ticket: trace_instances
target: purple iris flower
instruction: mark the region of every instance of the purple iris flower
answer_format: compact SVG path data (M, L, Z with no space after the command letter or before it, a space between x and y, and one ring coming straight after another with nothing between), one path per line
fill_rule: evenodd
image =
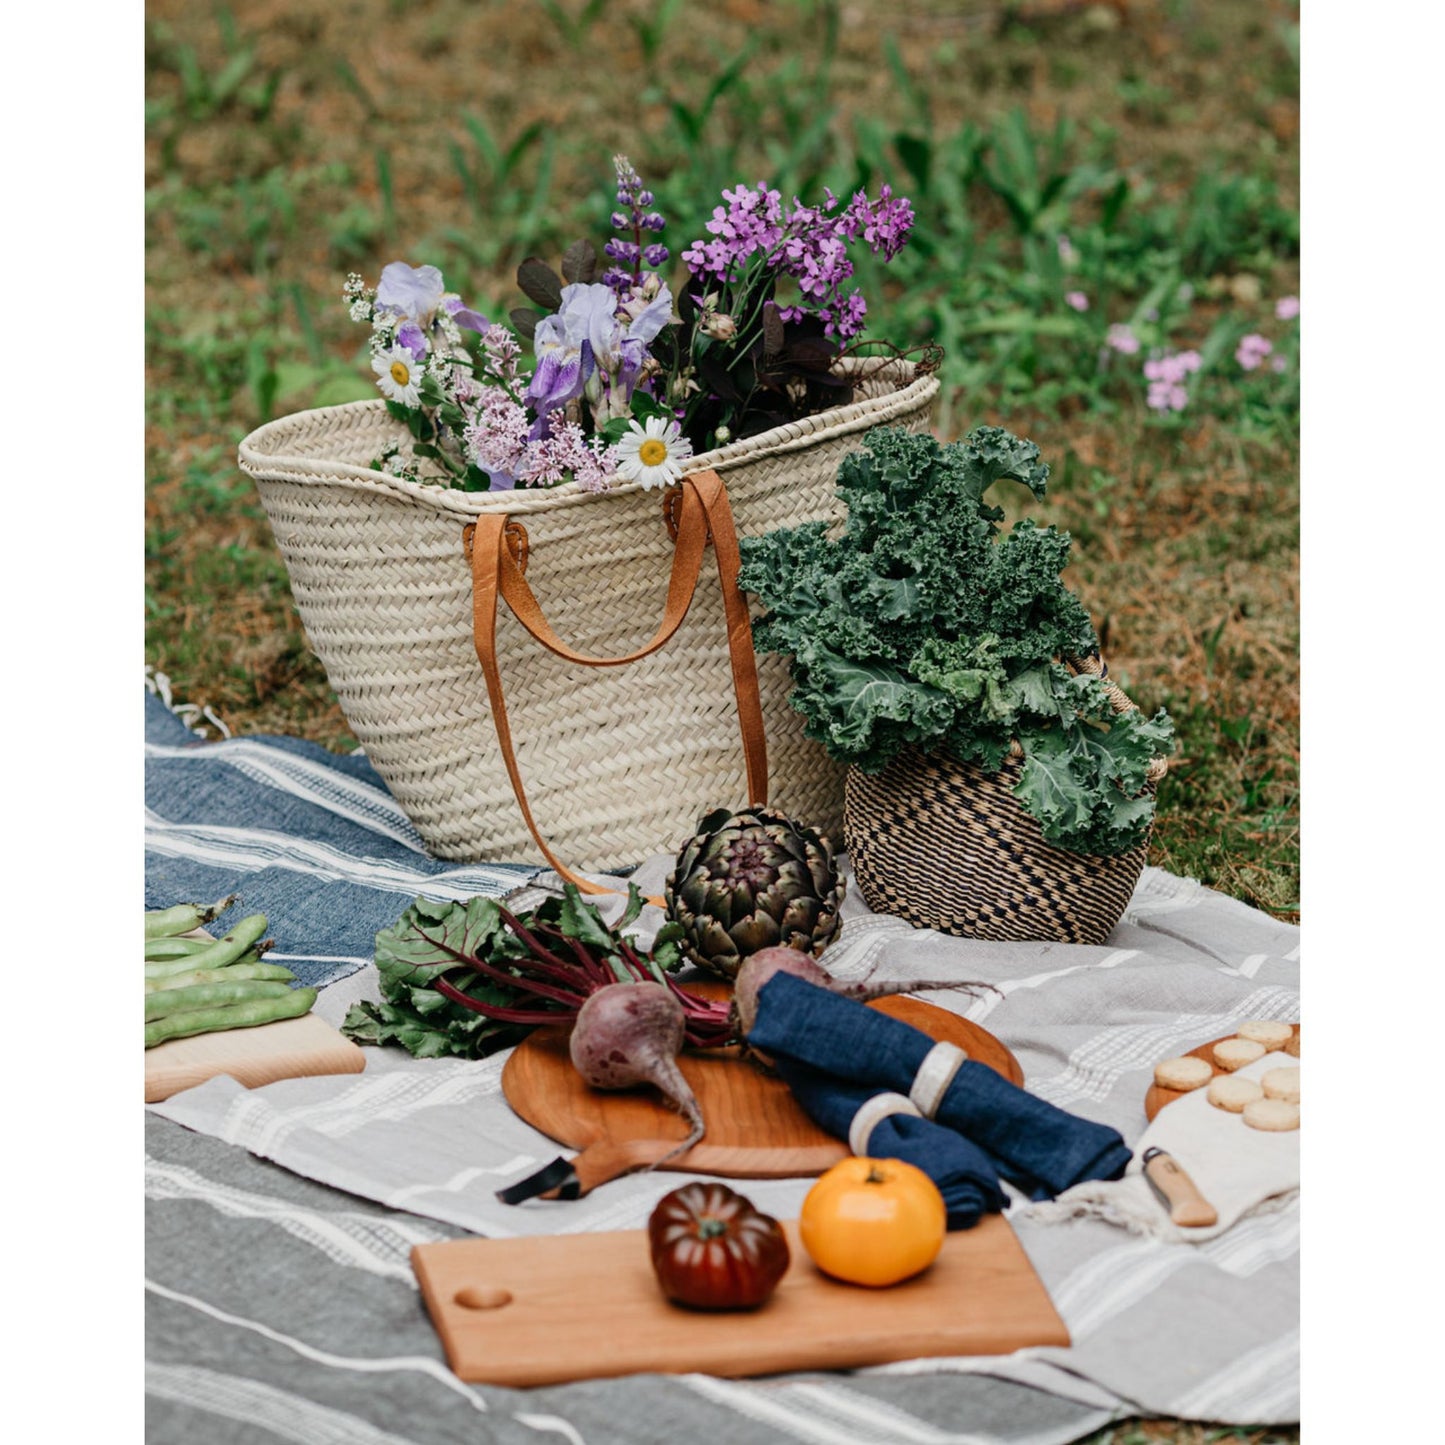
M377 287L376 304L423 326L430 324L443 298L444 288L442 273L434 266L412 267L404 262L397 261L388 264L383 270Z
M447 293L442 299L442 308L457 324L480 334L485 333L490 324L487 318L465 306L460 297L454 293Z
M539 321L534 334L534 351L539 360L527 393L539 414L564 405L581 394L597 367L599 345L610 351L613 334L619 330L616 315L617 295L606 285L575 283L562 288L560 311Z
M397 329L396 336L397 343L407 349L417 362L425 361L427 353L427 345L424 334L415 321L407 320Z

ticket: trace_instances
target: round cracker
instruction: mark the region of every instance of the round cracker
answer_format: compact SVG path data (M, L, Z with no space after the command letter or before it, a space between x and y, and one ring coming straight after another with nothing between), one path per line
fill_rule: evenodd
M1300 1105L1270 1098L1261 1098L1243 1107L1243 1119L1246 1125L1257 1130L1272 1132L1284 1132L1298 1129L1300 1125Z
M1250 1020L1240 1024L1236 1032L1239 1038L1252 1040L1263 1045L1267 1051L1275 1051L1281 1049L1293 1036L1293 1027L1286 1023L1263 1020Z
M1298 1067L1279 1067L1265 1072L1261 1078L1262 1091L1266 1097L1298 1105L1300 1101L1300 1071Z
M1206 1095L1208 1102L1216 1107L1231 1113L1240 1114L1248 1104L1264 1097L1262 1086L1253 1079L1243 1078L1230 1074L1222 1074L1211 1079Z
M1205 1059L1187 1055L1163 1060L1154 1067L1154 1081L1162 1088L1182 1092L1196 1089L1208 1083L1213 1076L1213 1069Z
M1296 1058L1300 1058L1300 1033L1297 1029L1292 1037L1284 1046L1284 1052Z
M1233 1071L1252 1063L1263 1057L1266 1051L1265 1046L1257 1041L1235 1037L1222 1041L1213 1048L1213 1056L1215 1063L1224 1070Z

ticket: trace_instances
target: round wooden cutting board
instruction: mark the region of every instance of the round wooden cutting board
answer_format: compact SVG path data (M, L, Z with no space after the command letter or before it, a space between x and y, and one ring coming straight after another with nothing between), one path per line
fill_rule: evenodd
M786 1084L740 1056L736 1048L682 1054L679 1064L698 1101L708 1133L695 1147L660 1167L738 1178L781 1178L819 1174L848 1155L847 1145L820 1130L796 1103ZM513 1050L503 1069L502 1088L510 1106L528 1123L569 1148L599 1151L637 1141L682 1141L689 1131L682 1119L652 1088L615 1092L597 1091L586 1084L570 1061L566 1028L537 1028ZM933 1039L957 1044L973 1059L991 1067L1015 1084L1023 1085L1023 1072L1011 1052L987 1031L943 1009L911 997L896 996L869 1005L920 1030ZM725 983L688 983L689 990L717 999L729 996Z
M1167 1089L1153 1082L1146 1093L1144 1106L1147 1118L1152 1121L1162 1108L1194 1091L1183 1091ZM1217 1044L1235 1036L1231 1033L1187 1051L1190 1056L1199 1057L1212 1066L1214 1076L1226 1072L1213 1062L1212 1051ZM1291 1026L1296 1036L1301 1031L1298 1023ZM1202 1088L1209 1087L1206 1083Z

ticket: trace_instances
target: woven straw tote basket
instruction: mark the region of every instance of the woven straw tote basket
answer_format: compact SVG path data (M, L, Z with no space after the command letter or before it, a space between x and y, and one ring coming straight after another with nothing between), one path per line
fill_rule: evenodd
M1002 941L1044 940L1085 944L1102 944L1122 916L1146 861L1148 838L1123 855L1104 857L1071 852L1046 844L1039 825L1012 794L1022 766L1021 756L1010 757L994 775L940 753L926 755L910 749L875 775L848 768L845 833L854 875L870 907L922 927L969 938ZM1136 706L1112 681L1101 659L1094 657L1071 663L1073 670L1104 677L1116 712ZM1150 766L1147 788L1152 792L1168 767L1161 759Z
M605 494L584 494L574 486L487 494L411 484L371 469L370 460L406 433L378 400L302 412L264 425L241 442L239 464L255 481L288 573L300 618L354 734L434 856L459 861L531 861L539 853L501 750L474 627L473 577L463 527L493 515L522 524L526 579L557 638L595 658L617 659L644 646L664 612L675 548L658 494L624 482ZM495 638L515 754L540 835L577 869L602 872L681 846L705 811L742 804L744 770L723 589L705 567L684 618L666 645L627 666L578 666L538 645L507 606L498 609ZM852 360L854 402L695 457L689 472L720 474L739 535L842 516L833 486L839 462L876 425L926 429L939 382L908 360ZM837 838L841 836L844 770L803 735L803 720L788 705L787 660L767 655L756 660L773 805Z

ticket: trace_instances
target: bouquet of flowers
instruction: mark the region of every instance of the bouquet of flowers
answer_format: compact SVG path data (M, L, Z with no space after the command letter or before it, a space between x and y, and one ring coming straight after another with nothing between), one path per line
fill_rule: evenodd
M680 253L688 274L676 294L662 275L672 253L658 239L667 222L627 158L618 155L614 236L604 244L605 268L592 241L579 240L566 250L559 274L539 258L527 257L517 271L518 286L537 309L514 308L507 323L487 320L447 289L438 268L391 262L373 289L354 273L343 290L353 320L370 325L372 366L389 409L412 433L410 446L392 445L373 465L409 480L481 491L575 483L585 491L604 491L617 478L659 488L679 480L686 457L852 400L852 386L837 361L859 347L868 306L851 280L850 246L860 244L889 262L905 243L913 222L912 204L885 184L874 202L861 190L845 203L827 190L822 206L784 203L766 184L724 191L702 238Z

